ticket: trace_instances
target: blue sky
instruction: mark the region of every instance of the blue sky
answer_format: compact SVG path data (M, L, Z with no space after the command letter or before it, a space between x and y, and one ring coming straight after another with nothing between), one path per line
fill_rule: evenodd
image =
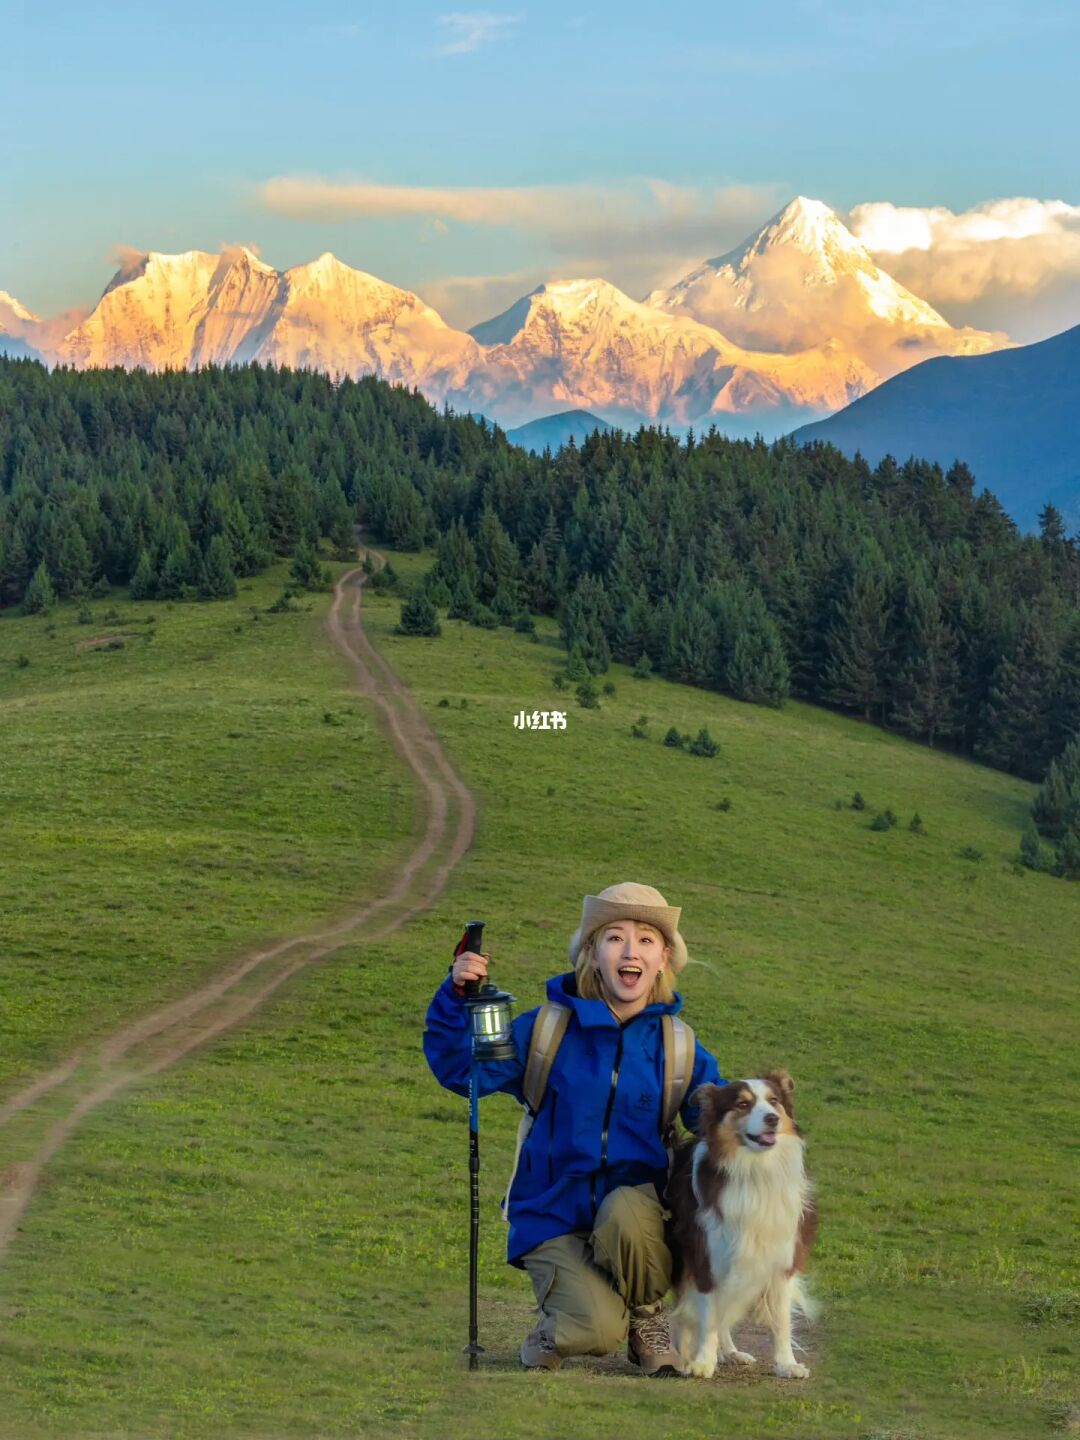
M962 214L1012 196L1080 205L1075 57L1080 49L1080 8L1068 4L906 0L904 7L803 0L748 4L501 4L329 4L318 10L283 4L81 5L17 2L5 9L6 95L0 140L0 192L7 221L0 244L0 285L43 314L95 300L112 272L116 246L172 251L248 242L279 269L331 249L348 263L420 292L457 323L473 323L547 276L600 272L635 295L734 245L797 192L823 199L843 213L869 201ZM1003 321L1022 339L1080 321L1080 211L1033 221L978 283L957 286L960 230L945 219L937 228L953 250L951 275L930 298L952 318Z

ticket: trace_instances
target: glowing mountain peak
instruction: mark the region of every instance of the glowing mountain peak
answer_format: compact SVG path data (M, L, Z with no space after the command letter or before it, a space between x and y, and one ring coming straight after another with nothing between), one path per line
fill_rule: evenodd
M34 324L39 323L39 317L22 305L19 300L5 291L0 290L0 325L7 319L13 319Z

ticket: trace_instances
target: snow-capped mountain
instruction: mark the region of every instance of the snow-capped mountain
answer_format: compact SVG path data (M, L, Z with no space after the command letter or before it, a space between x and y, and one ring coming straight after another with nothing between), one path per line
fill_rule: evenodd
M277 308L264 336L248 357L293 367L348 374L376 373L386 379L422 389L429 397L439 400L463 397L470 373L480 361L481 350L469 336L446 325L438 313L413 294L343 264L329 253L283 273Z
M212 363L247 363L253 360L351 375L375 373L389 380L418 386L435 399L454 397L481 356L478 346L466 334L452 330L415 295L347 266L330 254L280 273L243 248L219 255L194 250L180 255L145 254L117 273L91 315L62 340L57 359L79 367L117 365L152 369L191 368Z
M620 424L652 419L678 426L715 423L729 431L775 435L835 411L926 356L975 354L1009 345L1006 336L952 327L941 315L882 271L833 211L820 202L798 198L735 252L700 265L670 290L657 290L640 304L603 279L551 280L467 334L452 328L420 298L327 255L279 272L248 249L134 255L115 275L94 310L77 324L40 320L0 291L0 347L19 354L29 345L49 359L81 367L117 365L155 369L260 361L354 376L370 373L421 389L432 401L486 414L506 427L578 407Z
M0 290L0 327L9 333L14 333L16 328L24 324L35 325L40 323L39 317L32 313L17 299L4 290Z
M974 355L1005 346L1006 336L951 326L939 313L884 272L833 211L822 202L799 196L744 244L728 254L702 264L669 289L652 291L645 303L673 314L689 315L722 331L737 343L761 350L790 353L829 344L866 366L878 382L933 355Z
M34 336L41 326L40 319L6 291L0 290L0 354L18 358L38 358L38 351L34 343Z
M673 314L636 302L602 278L549 282L516 302L507 311L469 332L486 345L484 369L469 380L478 407L511 425L567 405L599 412L615 420L657 419L678 424L701 423L718 416L728 423L744 412L752 417L751 429L760 424L766 412L775 412L775 430L789 414L829 412L863 393L872 377L858 364L827 349L795 356L751 352L729 341L721 332L687 315Z
M59 343L58 360L80 368L118 366L149 369L184 368L191 362L199 326L205 317L211 281L220 263L219 257L199 250L176 255L151 253L135 258L116 273L93 312Z

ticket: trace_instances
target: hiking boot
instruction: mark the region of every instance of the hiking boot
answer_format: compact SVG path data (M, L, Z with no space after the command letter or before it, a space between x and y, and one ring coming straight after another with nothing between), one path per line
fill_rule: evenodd
M631 1315L628 1339L628 1360L640 1366L643 1374L651 1378L664 1378L683 1375L681 1358L673 1346L669 1321L662 1307L653 1313Z
M526 1337L520 1349L520 1362L527 1369L538 1369L557 1370L561 1364L561 1358L557 1352L554 1342L544 1329L545 1322L543 1318Z

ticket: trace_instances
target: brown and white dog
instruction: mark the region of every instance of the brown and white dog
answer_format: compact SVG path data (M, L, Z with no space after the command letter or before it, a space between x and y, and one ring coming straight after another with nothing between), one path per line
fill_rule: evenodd
M674 1264L676 1343L687 1375L710 1377L718 1363L753 1364L754 1357L735 1348L731 1329L751 1314L769 1326L774 1339L774 1372L782 1378L805 1378L810 1371L793 1356L791 1337L792 1309L810 1313L800 1277L817 1230L817 1217L804 1164L804 1144L794 1120L792 1098L794 1083L786 1071L774 1071L760 1078L702 1087L694 1098L701 1109L697 1140L687 1141L676 1153L668 1194Z

